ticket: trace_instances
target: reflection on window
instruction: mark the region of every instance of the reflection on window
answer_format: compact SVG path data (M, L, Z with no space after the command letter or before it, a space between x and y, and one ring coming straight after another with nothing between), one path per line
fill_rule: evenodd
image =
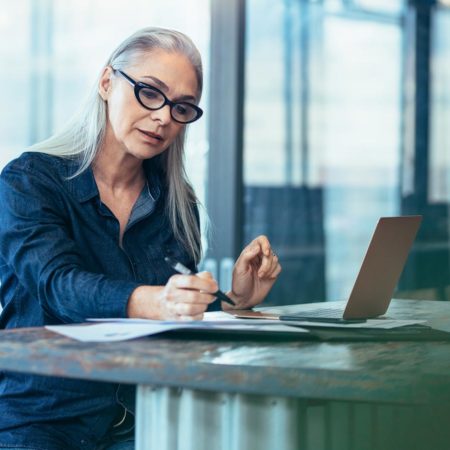
M359 8L364 9L375 12L388 13L395 14L399 14L403 12L406 2L405 0L349 0L346 4L354 5Z
M30 2L21 0L0 9L0 34L3 38L0 44L0 59L2 63L2 69L0 73L0 115L1 119L0 124L0 167L3 167L4 163L28 144L28 137L30 116L29 105L31 94L30 72L31 68L30 53L30 40L29 36L31 13Z
M252 0L248 8L245 126L244 142L245 230L246 240L260 231L268 234L281 258L284 270L271 298L276 303L344 299L349 293L378 217L398 214L400 209L399 186L402 122L402 28L400 15L384 11L384 15L370 14L369 2L312 2ZM365 6L364 13L358 14L356 6Z
M450 190L450 113L450 33L450 12L443 9L438 11L434 18L433 51L432 84L432 102L431 117L433 118L431 132L431 152L429 184L429 200L431 203L440 202L444 202L449 198Z
M120 42L134 31L147 26L158 26L178 29L189 35L197 45L203 57L205 72L205 90L201 104L207 104L208 92L209 34L209 2L204 0L153 0L134 0L127 2L114 2L107 0L67 0L63 1L47 0L16 0L0 11L0 33L5 37L0 44L0 56L2 61L0 113L3 119L0 124L1 136L0 168L35 142L43 139L62 126L74 112L94 82L107 57ZM200 198L204 198L205 165L207 149L206 118L190 126L187 149L187 164L188 172Z

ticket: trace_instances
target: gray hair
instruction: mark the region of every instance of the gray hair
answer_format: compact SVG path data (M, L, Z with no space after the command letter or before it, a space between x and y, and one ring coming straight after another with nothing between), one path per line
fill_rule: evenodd
M82 107L60 132L43 141L32 146L30 150L37 151L62 157L79 157L81 161L80 167L72 177L76 177L91 165L103 143L107 121L107 115L106 106L98 91L98 86L100 79L101 73ZM185 129L183 129L170 146L161 156L161 162L168 190L167 212L176 238L187 250L197 263L201 257L201 247L200 230L195 205L199 202L185 172L184 159ZM138 54L156 49L180 53L186 56L193 66L197 80L197 98L200 99L203 85L203 78L201 57L196 47L189 37L180 32L163 28L149 27L138 31L122 42L109 58L105 65L117 69L123 69L130 65Z

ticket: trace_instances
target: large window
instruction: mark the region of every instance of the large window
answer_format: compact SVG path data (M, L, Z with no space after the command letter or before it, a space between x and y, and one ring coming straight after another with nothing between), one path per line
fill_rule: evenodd
M368 0L287 0L275 2L267 0L249 0L247 4L244 158L244 181L245 239L259 233L268 233L285 268L270 299L273 304L342 299L348 297L378 217L409 213L424 214L424 223L399 287L407 296L423 288L441 288L448 273L448 232L441 232L442 225L448 230L447 211L433 207L431 199L438 198L448 204L448 128L443 125L448 114L448 14L430 9L433 19L429 24L423 2ZM433 115L430 124L423 119L426 106L428 66L422 63L430 60L433 74L430 101ZM430 155L420 142L430 126L432 145ZM419 178L424 158L429 163L430 177ZM425 181L429 184L428 197L419 196ZM428 34L433 35L431 51L427 54ZM420 110L411 112L411 104ZM441 289L438 298L445 297Z
M189 35L194 41L202 54L205 72L205 89L201 105L206 105L208 100L209 44L209 0L152 0L133 0L126 2L75 0L16 0L0 10L0 57L2 61L0 104L1 123L0 158L0 167L34 143L47 137L64 124L77 108L95 80L108 56L121 41L136 30L148 26L158 26L178 29ZM199 196L204 199L205 163L208 149L206 127L208 116L206 112L206 117L190 126L186 157L188 172Z
M0 167L29 145L50 135L69 118L95 79L107 56L122 39L138 28L150 25L170 27L184 31L194 39L204 57L205 89L202 101L205 118L189 127L187 153L188 173L200 198L204 203L207 156L221 154L210 167L209 196L214 228L220 245L210 246L210 267L217 267L237 256L235 249L262 232L268 235L281 259L284 270L268 301L277 304L345 298L349 293L378 217L400 214L423 214L424 221L399 284L397 295L447 299L450 274L449 241L449 126L450 95L449 88L450 25L448 1L398 0L202 0L133 0L125 4L103 0L18 0L0 12L0 31L5 38L0 45L2 62ZM210 75L214 85L214 102L208 101ZM213 113L214 119L211 135L206 128ZM243 128L243 155L241 164L241 124ZM241 49L245 48L244 65L240 64ZM215 63L210 67L210 44ZM242 101L244 105L243 126L240 119ZM218 281L226 288L225 278Z
M432 118L430 148L431 146L429 189L429 202L445 202L449 200L450 192L450 80L450 11L443 9L438 9L434 18L433 39L432 84L432 105L431 114Z

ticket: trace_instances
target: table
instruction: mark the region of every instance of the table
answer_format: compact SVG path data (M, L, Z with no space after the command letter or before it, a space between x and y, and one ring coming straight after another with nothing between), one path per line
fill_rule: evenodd
M116 343L81 343L53 333L42 327L0 331L0 369L82 379L137 384L136 448L140 450L207 449L231 450L368 449L450 449L450 342L322 342L295 340L210 337L161 336ZM398 318L431 318L442 323L450 323L450 303L429 301L393 300L387 315Z

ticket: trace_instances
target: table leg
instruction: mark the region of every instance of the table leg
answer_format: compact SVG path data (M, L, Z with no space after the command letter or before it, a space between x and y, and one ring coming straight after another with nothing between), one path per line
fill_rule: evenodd
M249 450L253 449L264 450L298 450L302 447L300 433L303 411L302 402L290 398L223 393L214 393L194 390L160 387L138 386L137 393L136 432L136 450L212 450Z
M424 406L384 404L287 398L283 397L201 391L197 390L139 385L137 391L136 430L136 450L335 450L365 450L448 450L450 441L450 404Z

